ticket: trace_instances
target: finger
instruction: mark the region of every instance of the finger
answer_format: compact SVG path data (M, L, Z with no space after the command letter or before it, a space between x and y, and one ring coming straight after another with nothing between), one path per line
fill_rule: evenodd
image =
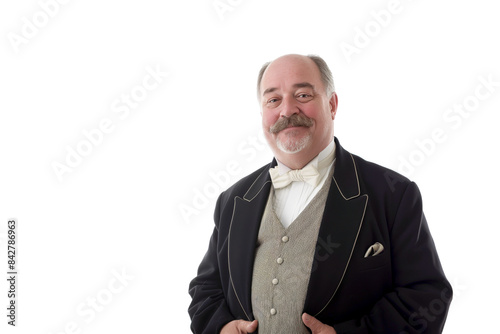
M258 327L258 323L257 320L255 320L251 322L242 320L238 320L238 321L236 324L236 328L238 331L238 333L245 333L245 334L254 332L257 328Z
M305 312L302 316L302 319L305 325L312 330L313 333L318 332L323 328L324 324L322 323L314 317L306 313Z
M253 332L257 329L258 325L258 321L256 320L252 321L252 322L247 324L246 330L248 333L252 333Z

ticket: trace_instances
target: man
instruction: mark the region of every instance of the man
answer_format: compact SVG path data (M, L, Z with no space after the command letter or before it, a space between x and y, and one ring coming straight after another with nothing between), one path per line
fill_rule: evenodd
M337 99L330 70L322 59L316 56L286 55L264 65L259 75L258 90L262 111L263 130L275 157L271 164L263 167L238 182L219 196L214 214L215 226L207 252L189 289L192 299L189 309L194 333L267 333L315 334L346 333L441 333L452 297L452 289L443 272L423 213L420 194L416 185L399 174L364 160L346 151L332 133L337 107Z

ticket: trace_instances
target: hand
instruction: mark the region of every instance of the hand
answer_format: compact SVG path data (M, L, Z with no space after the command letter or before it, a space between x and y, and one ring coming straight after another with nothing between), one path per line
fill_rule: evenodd
M258 322L259 321L255 320L252 322L241 320L233 320L224 326L221 331L220 334L245 334L254 332L257 328L258 326Z
M304 323L307 327L311 329L312 333L313 334L337 334L337 333L334 328L325 324L324 324L318 320L314 317L306 313L302 314L302 319Z

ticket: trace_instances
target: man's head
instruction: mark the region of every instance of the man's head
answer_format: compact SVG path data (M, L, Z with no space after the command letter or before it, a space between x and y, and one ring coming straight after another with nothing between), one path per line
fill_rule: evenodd
M325 148L333 138L333 122L337 108L337 97L334 91L333 79L331 73L323 59L317 56L285 55L263 66L259 74L258 83L258 91L261 108L263 129L267 140L277 159L289 167L295 169L302 168Z

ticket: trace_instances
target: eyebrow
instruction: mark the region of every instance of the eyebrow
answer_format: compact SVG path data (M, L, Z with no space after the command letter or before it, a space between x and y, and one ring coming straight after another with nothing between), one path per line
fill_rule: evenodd
M302 83L297 83L293 85L293 88L310 88L314 91L315 91L315 87L311 83L305 82L300 82ZM274 92L278 88L273 87L265 90L262 95L266 95L266 94Z

